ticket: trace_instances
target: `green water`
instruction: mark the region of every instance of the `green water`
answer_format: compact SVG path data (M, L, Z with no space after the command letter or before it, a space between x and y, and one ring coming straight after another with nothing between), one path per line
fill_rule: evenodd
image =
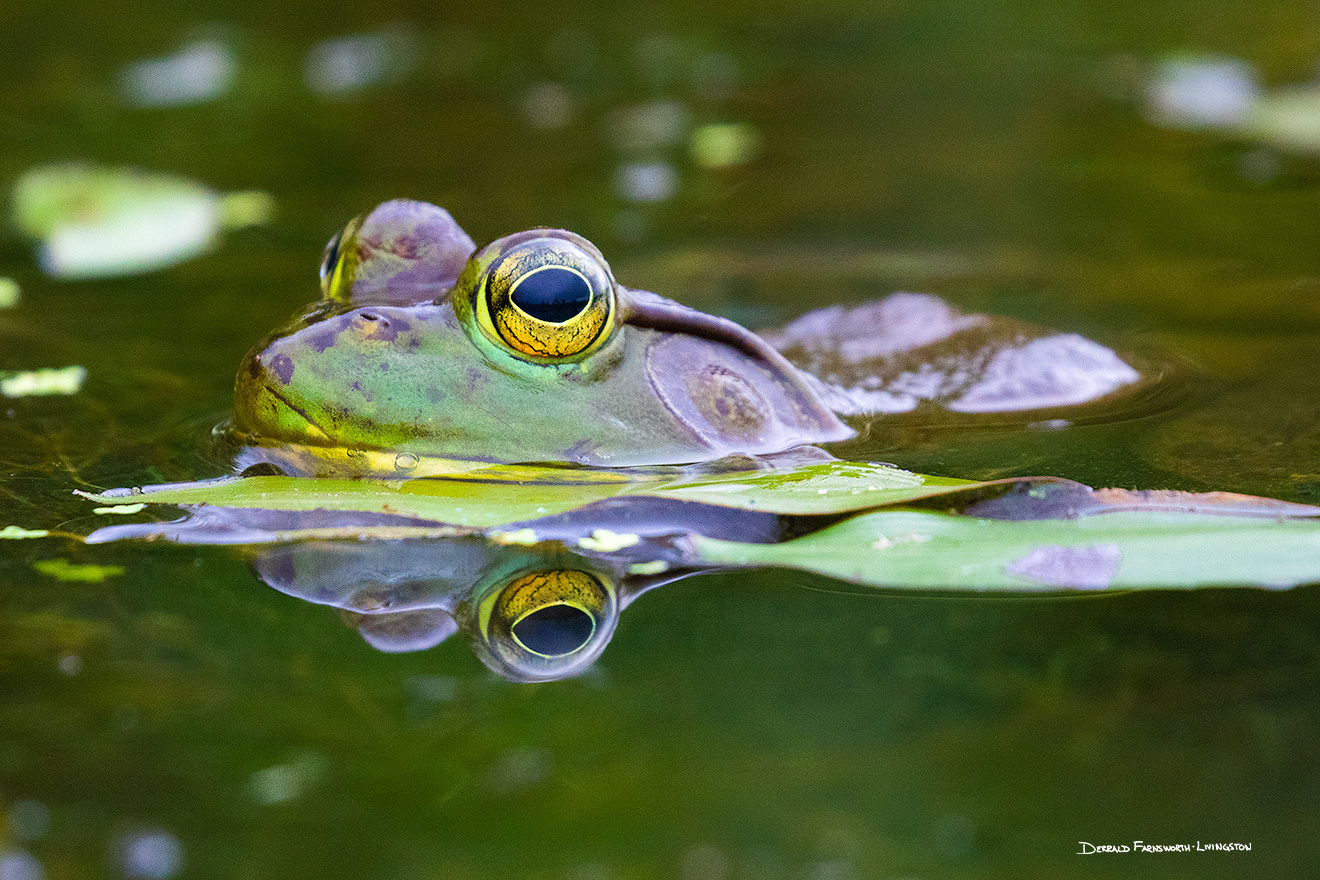
M19 281L23 302L0 312L0 370L83 364L89 377L79 395L0 401L0 524L88 531L92 515L69 491L220 475L205 438L227 411L234 368L249 345L313 297L323 243L344 220L386 198L406 195L445 204L479 241L539 224L570 227L601 245L620 279L753 324L772 324L811 307L913 289L1082 334L1166 365L1168 392L1156 412L1051 431L877 424L839 453L957 477L1058 474L1096 485L1228 490L1319 502L1320 177L1307 157L1281 156L1273 178L1244 175L1256 148L1207 134L1159 130L1129 101L1143 61L1177 48L1228 52L1255 64L1267 88L1309 79L1320 54L1320 18L1309 3L853 3L427 7L404 4L139 4L9 3L0 12L0 182L44 162L76 159L186 174L220 190L266 190L279 210L270 225L229 233L213 253L149 276L68 283L44 277L16 233L0 237L0 274ZM29 853L51 878L124 877L119 850L136 839L181 856L177 877L564 878L1305 877L1320 871L1310 838L1320 819L1320 640L1315 589L1049 599L893 597L783 573L708 574L648 594L627 611L602 661L585 678L536 686L494 679L457 638L420 654L379 654L333 613L263 586L238 550L44 541L0 545L0 805L9 817L4 849ZM237 65L227 94L192 107L131 108L118 85L123 65L172 52L200 37L232 46ZM383 83L327 98L304 83L306 56L321 41L389 26L410 46L411 64ZM658 100L695 125L737 121L756 131L760 151L745 165L707 170L689 158L687 136L645 147L619 145L620 114ZM1251 842L1252 852L1078 855L1079 843L1127 843ZM673 193L655 202L630 201L615 183L626 163L668 167ZM547 82L569 97L564 126L538 129L526 114L530 93ZM33 565L51 559L124 568L100 583L56 580Z

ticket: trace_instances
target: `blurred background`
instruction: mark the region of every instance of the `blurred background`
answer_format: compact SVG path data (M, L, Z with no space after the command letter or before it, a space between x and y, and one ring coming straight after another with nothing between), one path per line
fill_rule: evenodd
M395 196L444 205L479 243L538 224L571 228L600 245L620 281L764 328L811 308L913 290L1097 339L1154 367L1162 384L1148 403L1057 425L873 423L840 454L963 478L1055 473L1095 485L1235 491L1320 503L1320 247L1320 11L1308 2L929 2L488 4L13 3L0 9L0 191L6 194L0 265L0 526L77 529L89 512L70 491L223 475L207 437L228 411L234 371L246 348L318 294L316 270L325 241L351 217ZM455 640L420 654L379 654L332 613L265 588L238 550L0 540L0 879L103 877L807 878L1308 876L1320 871L1308 834L1320 822L1318 594L1233 591L1072 599L898 597L777 572L704 575L650 594L629 610L602 661L580 680L529 686L497 681ZM1251 853L1077 855L1080 843L1191 843L1252 842Z

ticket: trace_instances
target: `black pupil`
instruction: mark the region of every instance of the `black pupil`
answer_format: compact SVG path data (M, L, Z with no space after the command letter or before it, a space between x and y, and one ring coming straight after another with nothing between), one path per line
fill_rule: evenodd
M513 634L529 650L545 656L558 656L570 653L582 647L591 636L594 629L592 618L584 610L565 604L557 604L538 609L515 623L512 628Z
M516 285L511 295L512 301L525 313L538 320L550 323L561 323L581 313L588 305L591 299L591 289L586 280L576 272L565 268L547 267L524 276Z
M320 271L320 275L323 280L333 271L338 260L339 251L342 235L342 230L336 233L327 246L324 254Z

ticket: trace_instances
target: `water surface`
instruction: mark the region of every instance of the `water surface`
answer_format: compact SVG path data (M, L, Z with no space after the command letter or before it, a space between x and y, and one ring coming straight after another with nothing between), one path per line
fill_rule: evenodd
M12 4L1 13L0 182L36 164L73 159L183 173L220 190L266 190L278 208L271 224L228 234L212 254L147 276L71 283L45 277L16 233L0 237L0 273L20 282L22 303L0 312L0 370L83 364L90 378L77 396L5 400L0 408L0 525L85 528L92 514L70 491L221 475L206 436L228 410L233 372L247 347L317 293L315 270L325 240L349 217L391 196L444 204L479 242L538 224L572 227L602 247L622 282L764 327L809 308L913 289L1076 333L1171 366L1169 395L1147 411L1055 429L878 422L838 453L968 479L1051 473L1096 485L1234 491L1317 502L1320 176L1307 156L1273 155L1263 178L1258 147L1212 133L1164 130L1142 116L1145 63L1180 48L1228 53L1254 65L1267 89L1308 80L1320 55L1320 24L1307 4L839 3L479 8L432 14L401 4L325 7ZM0 546L0 796L9 869L50 876L695 878L1308 876L1320 870L1308 836L1320 820L1318 600L1315 589L1035 599L888 596L773 571L702 576L652 592L630 609L600 664L579 680L523 686L494 679L456 638L414 655L375 652L332 611L283 596L256 580L242 551L151 545L82 546L49 539ZM126 67L201 42L222 46L233 64L228 84L208 101L143 107ZM692 133L708 123L739 123L753 138L744 162L707 168L692 157ZM1077 855L1079 843L1251 842L1251 853ZM61 580L33 566L48 559L123 568L99 582Z

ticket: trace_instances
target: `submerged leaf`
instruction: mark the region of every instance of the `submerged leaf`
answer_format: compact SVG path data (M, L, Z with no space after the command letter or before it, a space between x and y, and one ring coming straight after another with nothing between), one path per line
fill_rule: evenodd
M122 566L110 565L74 564L63 558L38 561L32 564L36 570L62 581L73 582L100 583L105 581L108 577L122 575L125 570Z
M142 503L135 504L117 505L94 508L93 513L99 515L125 515L137 513L144 509L146 505Z

